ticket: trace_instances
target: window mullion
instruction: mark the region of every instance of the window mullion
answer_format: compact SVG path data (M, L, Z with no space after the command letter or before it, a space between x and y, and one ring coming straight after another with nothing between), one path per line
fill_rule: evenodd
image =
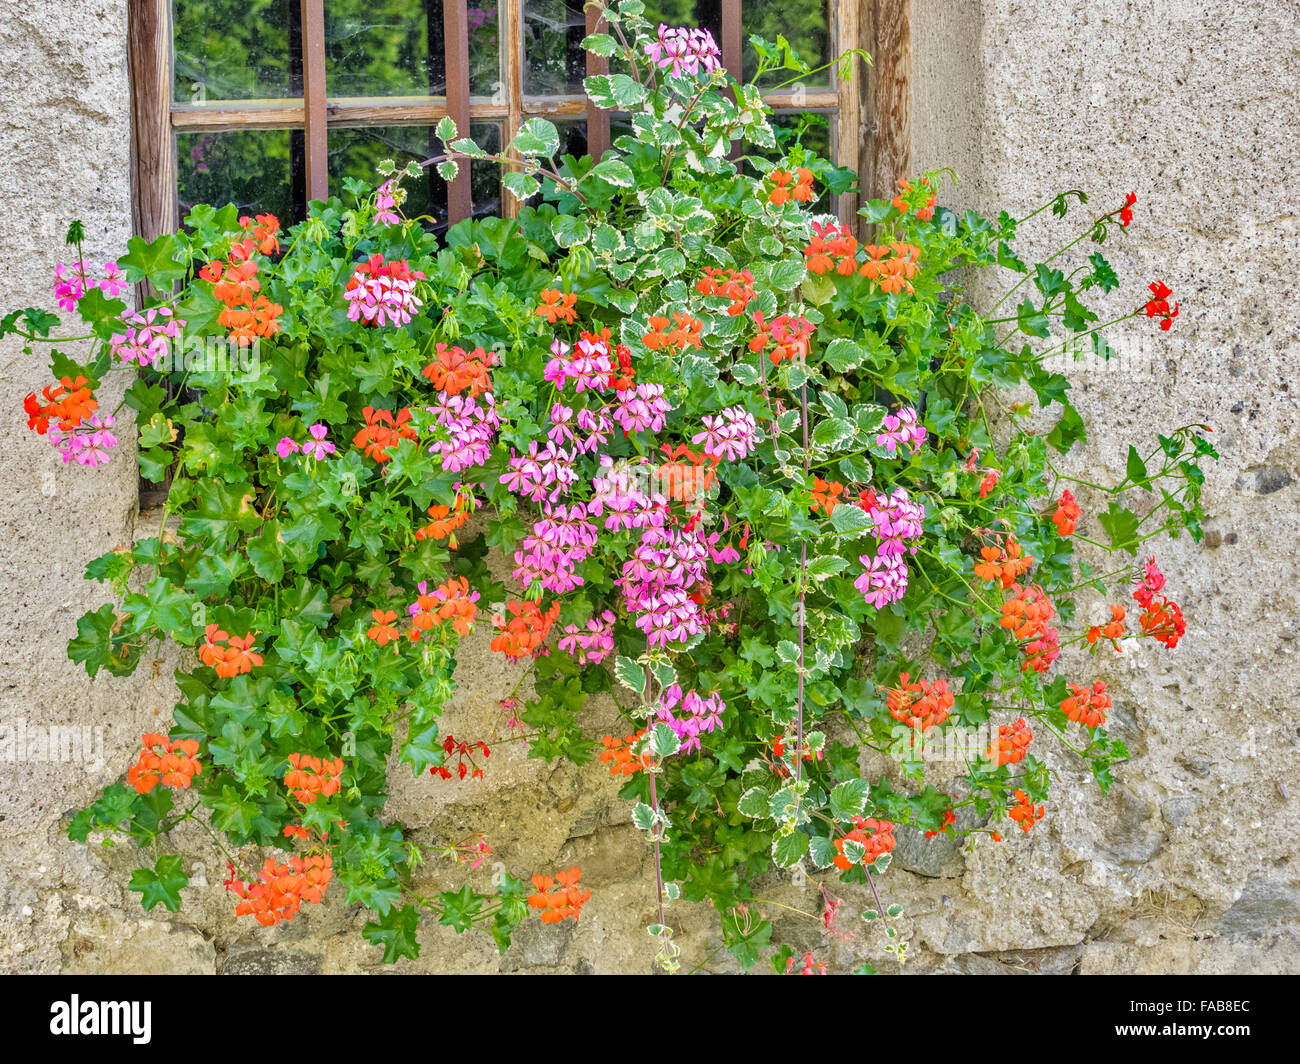
M861 142L858 75L859 61L855 55L851 60L854 75L847 80L836 82L838 96L833 147L836 165L857 167L859 146ZM859 47L859 0L832 0L834 18L831 55L842 54L845 50ZM857 197L851 193L843 193L839 198L837 213L842 225L851 229L856 223L858 206Z
M131 0L128 10L128 61L132 94L131 131L134 142L131 179L133 198L133 218L135 233L148 241L163 233L175 231L177 223L177 173L174 136L171 124L172 75L171 70L171 0Z
M608 112L598 107L588 97L587 106L587 136L588 152L598 162L610 144L610 118ZM602 8L589 4L585 10L587 35L607 32L607 25ZM586 71L588 76L609 74L609 59L586 52Z
M325 68L325 43L324 0L301 0L301 19L303 66L303 93L306 169L306 191L308 201L327 199L329 194L328 159L328 113Z
M503 142L503 154L514 156L507 148L519 130L523 119L522 80L523 48L523 0L504 0L506 19L503 58L507 100L507 111ZM503 188L501 194L501 212L503 217L517 217L519 202Z
M470 99L467 0L443 0L447 113L456 124L459 136L470 137ZM453 225L471 216L472 212L470 165L466 162L460 166L457 176L448 185L448 224Z

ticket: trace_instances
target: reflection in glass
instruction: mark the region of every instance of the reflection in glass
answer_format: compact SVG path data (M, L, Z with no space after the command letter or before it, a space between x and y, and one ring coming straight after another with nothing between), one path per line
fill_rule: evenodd
M173 0L173 99L180 104L197 104L211 101L292 98L302 96L300 16L300 0Z
M325 0L326 78L330 97L445 96L447 63L442 0L414 3L409 0ZM500 88L499 5L495 0L480 0L481 5L467 8L471 94L491 97Z
M749 35L757 35L774 44L778 35L784 36L797 56L810 67L815 69L829 62L831 42L829 14L829 0L744 0L742 18L744 79L748 82L752 80L758 64L756 53L748 44ZM765 87L779 85L794 76L794 72L778 69L768 73L759 83ZM808 77L803 83L806 87L824 88L831 83L832 71L824 70Z
M390 158L399 168L411 161L421 162L442 152L432 126L390 126L331 130L329 141L329 167L332 195L343 193L342 178L349 177L377 186L383 180L376 170L380 161ZM448 220L447 184L430 165L419 178L403 180L402 186L408 194L400 210L407 219L421 217L424 223L434 229L444 229ZM495 163L477 162L471 165L471 192L476 215L499 211L499 169ZM500 125L493 123L473 123L470 134L490 153L501 151Z
M273 213L285 228L305 218L304 158L303 135L301 131L275 130L241 130L229 132L181 133L177 135L177 158L179 217L182 221L195 204L208 203L218 206L233 202L244 214Z
M581 0L525 0L523 35L523 91L525 95L557 95L582 93L582 82L586 69L585 53L581 50L581 42L585 35L585 17Z

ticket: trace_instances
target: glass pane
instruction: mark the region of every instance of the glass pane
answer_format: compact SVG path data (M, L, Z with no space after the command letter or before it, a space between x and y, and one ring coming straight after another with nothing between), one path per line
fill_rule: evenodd
M587 124L585 119L557 121L554 122L560 137L560 149L556 157L561 160L567 155L572 155L578 160L588 153Z
M523 45L524 65L522 85L524 95L558 95L582 93L582 81L586 71L585 53L581 51L581 42L585 35L585 18L581 0L525 0L524 9Z
M341 194L343 177L351 177L377 186L382 180L376 169L380 161L391 158L399 168L412 160L420 162L442 152L432 126L390 126L331 130L329 138L329 169L332 194ZM437 229L447 225L447 185L430 165L421 177L403 181L408 196L400 211L408 218L422 218L425 224ZM491 207L487 214L499 210L499 169L495 163L477 162L471 166L471 194L477 206ZM488 152L497 153L501 150L500 125L492 123L473 123L471 133Z
M808 152L833 162L832 131L833 112L797 112L788 110L775 112L771 119L778 146L776 150L763 150L751 149L751 154L776 161L792 153L798 158L797 146L801 146ZM834 208L823 184L818 183L817 187L821 194L817 202L809 206L816 212L832 212Z
M446 48L443 0L327 0L325 5L326 27L326 75L330 97L402 96L443 97L446 91ZM470 93L488 97L500 90L499 2L488 1L484 6L467 8Z
M304 159L303 132L283 130L240 130L229 132L182 133L177 135L177 157L179 216L182 221L196 203L210 203L219 207L233 201L243 214L273 213L285 228L305 218Z
M179 104L224 100L269 99L302 97L300 18L300 0L173 0L173 98Z
M750 82L758 65L756 53L748 46L749 35L757 35L774 44L778 35L784 36L800 59L814 69L830 62L831 39L829 13L829 0L744 0L742 20L744 80ZM793 71L775 70L764 76L759 83L764 86L778 85L790 79ZM830 84L831 72L827 70L809 76L803 83L806 87L824 87Z

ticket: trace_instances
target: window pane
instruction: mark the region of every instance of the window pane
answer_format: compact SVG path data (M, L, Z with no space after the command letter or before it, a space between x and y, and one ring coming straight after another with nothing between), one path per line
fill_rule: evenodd
M581 49L581 42L585 35L585 18L581 0L525 0L524 8L523 49L524 60L523 91L525 95L550 95L581 94L586 68L585 54Z
M326 26L326 73L328 94L332 97L397 96L442 97L446 92L446 48L443 0L328 0L325 4ZM499 3L488 0L483 5L467 8L470 93L489 97L500 90Z
M749 35L757 35L774 44L778 35L784 36L800 59L814 69L830 62L830 41L829 0L744 0L742 20L744 78L747 82L752 80L758 65L757 56L748 44ZM793 71L775 70L764 76L760 84L766 87L780 84L792 77ZM808 87L824 87L830 84L831 72L827 70L810 76L804 83Z
M299 0L173 0L174 59L173 64L173 97L177 103L200 103L204 101L290 98L302 96L302 85Z
M400 168L412 160L421 162L442 152L433 126L390 126L331 130L329 138L329 168L332 194L343 194L342 178L349 177L377 186L382 180L377 170L379 162L389 158ZM448 219L447 185L431 165L420 177L403 181L408 196L400 211L408 218L422 217L424 224L436 229L445 227ZM471 166L471 194L475 201L477 215L479 202L499 209L499 169L495 163L477 162ZM489 152L498 153L501 145L500 125L492 123L473 123L470 134Z
M303 132L283 130L241 130L229 132L182 133L177 135L177 156L179 217L182 221L196 203L210 203L219 207L233 201L243 214L272 213L287 227L305 217L304 162Z

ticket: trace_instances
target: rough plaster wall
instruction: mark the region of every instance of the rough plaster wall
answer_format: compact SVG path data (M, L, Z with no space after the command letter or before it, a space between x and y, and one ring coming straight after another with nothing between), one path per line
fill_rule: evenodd
M1106 203L1131 187L1141 196L1134 238L1109 252L1132 292L1157 275L1172 284L1185 309L1172 335L1131 324L1122 371L1082 375L1076 396L1097 441L1070 457L1071 469L1096 481L1122 476L1124 443L1189 420L1213 423L1224 459L1207 479L1208 540L1160 548L1162 562L1189 617L1189 636L1175 652L1098 660L1116 695L1115 724L1135 754L1103 801L1065 750L1048 754L1062 778L1047 819L1028 837L997 846L982 838L972 854L903 834L884 900L902 902L916 969L965 972L1293 971L1300 967L1296 806L1282 791L1300 793L1292 654L1298 625L1274 590L1295 580L1296 474L1287 369L1296 362L1296 177L1288 164L1293 88L1300 73L1293 7L1283 0L1244 5L1093 0L1082 10L1011 0L914 0L915 165L920 169L952 165L962 174L957 203L1022 212L1059 187L1086 187ZM360 942L360 913L333 899L277 930L236 922L220 885L225 862L199 833L178 838L193 879L181 914L144 914L125 886L132 854L67 843L59 819L121 775L140 732L163 722L173 699L167 675L89 681L63 655L77 616L100 601L96 587L79 579L85 560L150 529L136 518L129 450L98 473L62 469L49 446L14 417L1 419L0 481L12 494L0 547L0 586L11 622L0 634L0 722L104 725L104 766L0 763L0 971L340 972L377 970L377 953ZM93 263L113 253L129 234L124 2L39 3L11 9L0 28L0 84L7 86L0 166L0 268L9 302L48 304L48 283L68 218L85 219ZM484 830L511 871L580 863L594 896L578 926L526 925L504 959L486 938L425 929L421 960L398 965L408 971L647 971L653 890L646 846L602 771L543 766L509 743L495 748L488 779L471 787L415 781L395 765L392 810L424 842ZM482 632L467 645L447 730L491 734L516 675L490 656ZM687 966L729 971L711 912L683 905L674 919ZM42 362L10 342L0 349L0 373L11 399L47 382ZM767 903L778 938L809 949L819 944L820 926ZM840 971L866 956L888 971L877 941L859 936L824 952ZM773 903L816 911L816 887L779 881L761 891ZM459 873L430 862L425 886L454 884ZM594 705L593 729L612 723L611 706ZM1064 664L1074 675L1092 667L1079 659ZM846 889L850 911L868 900Z

